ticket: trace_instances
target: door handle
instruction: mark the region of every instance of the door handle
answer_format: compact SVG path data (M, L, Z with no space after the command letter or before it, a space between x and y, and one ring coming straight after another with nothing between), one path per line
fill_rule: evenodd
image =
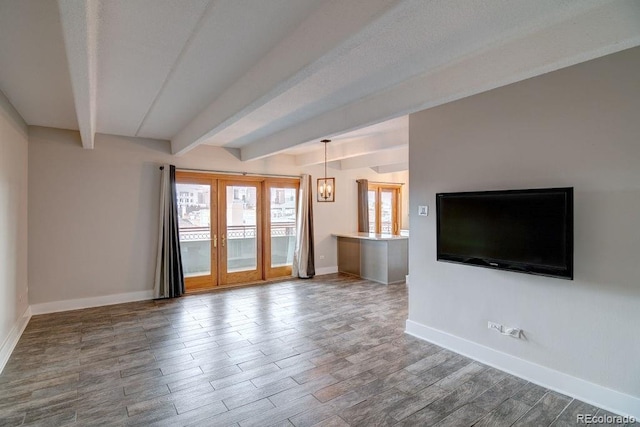
M217 248L217 234L214 234L213 237L213 247L216 248Z
M225 247L225 234L223 234L221 235L222 247Z

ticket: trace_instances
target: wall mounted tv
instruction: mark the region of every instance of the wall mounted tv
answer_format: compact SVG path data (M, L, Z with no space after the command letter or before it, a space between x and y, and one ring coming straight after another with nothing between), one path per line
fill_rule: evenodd
M437 260L567 279L573 279L573 188L548 188L538 189L448 193L436 193L437 209Z

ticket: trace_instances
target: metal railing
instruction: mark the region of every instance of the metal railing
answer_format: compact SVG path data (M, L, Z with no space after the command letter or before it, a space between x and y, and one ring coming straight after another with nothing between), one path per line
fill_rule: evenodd
M381 226L381 233L384 234L388 234L392 233L392 224L390 223L382 223ZM369 223L369 228L370 232L374 232L372 231L375 230L375 225L374 221Z
M180 241L204 241L211 240L211 233L209 227L184 227L179 230ZM256 225L250 226L227 226L227 237L229 240L236 239L248 239L256 237ZM295 236L296 232L296 227L295 222L272 223L271 228L271 237Z
M204 241L211 239L210 227L190 227L188 228L180 228L179 233L180 241Z

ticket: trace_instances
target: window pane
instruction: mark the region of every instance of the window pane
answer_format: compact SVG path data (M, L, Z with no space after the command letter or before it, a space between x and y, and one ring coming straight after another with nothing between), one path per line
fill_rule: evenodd
M234 272L255 270L257 267L257 230L256 200L257 188L254 186L235 186L229 185L226 190L227 204L226 208L227 228L226 233L227 239L227 272Z
M270 197L270 208L271 228L270 232L271 240L271 267L291 266L293 262L293 254L295 249L296 237L296 188L271 188Z
M210 185L192 184L185 184L177 183L176 187L177 193L179 235L183 269L185 277L191 277L211 274L211 256L210 202Z
M374 190L368 190L368 200L369 222L369 232L376 233L376 202L377 204L376 196L377 192Z
M380 195L381 201L381 233L389 234L393 233L393 190L382 190Z

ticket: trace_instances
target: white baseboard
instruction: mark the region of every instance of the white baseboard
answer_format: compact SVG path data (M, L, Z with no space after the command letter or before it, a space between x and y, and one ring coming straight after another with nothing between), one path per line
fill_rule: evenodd
M52 313L73 310L96 307L115 304L153 299L153 290L142 291L109 295L104 296L84 298L35 304L31 305L31 313L34 315Z
M317 275L323 275L336 273L338 272L338 268L337 266L334 266L330 267L318 268L315 270L316 274Z
M30 306L28 307L23 314L16 322L0 348L0 372L1 374L12 353L26 327L32 315Z
M640 398L619 392L525 360L427 326L407 319L405 332L416 337L427 341L524 379L541 386L561 393L620 415L632 416L640 420Z

